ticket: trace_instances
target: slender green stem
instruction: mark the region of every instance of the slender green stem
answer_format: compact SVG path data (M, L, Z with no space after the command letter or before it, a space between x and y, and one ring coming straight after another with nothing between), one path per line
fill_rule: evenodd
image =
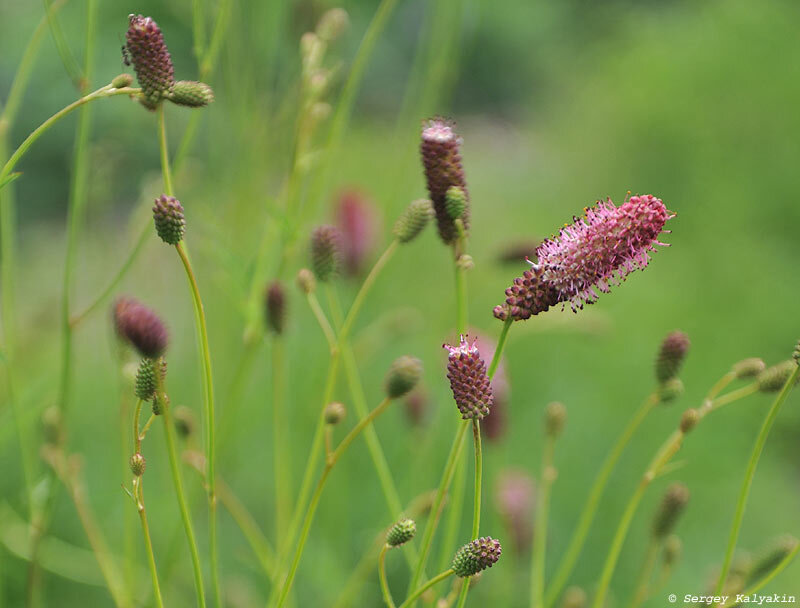
M159 583L158 575L145 507L144 502L142 483L142 478L140 477L134 480L135 488L134 490L137 504L137 509L140 517L148 562L153 587L156 606L160 608L164 606Z
M319 303L319 302L315 294L312 292L307 294L308 303L319 325L332 352L336 349L337 345L336 335Z
M407 608L413 605L413 602L427 590L443 580L444 580L455 573L452 569L448 569L430 579L429 581L411 593L405 601L401 604L399 608Z
M770 573L747 589L744 593L738 595L746 596L751 596L759 591L772 581L776 577L793 561L800 551L800 543L797 543L794 548ZM734 598L723 604L722 608L730 608L741 604Z
M746 469L736 506L734 518L729 535L728 543L722 567L716 586L714 595L719 595L726 581L733 558L750 491L758 463L771 429L780 410L800 376L800 366L796 366L773 403L763 423L759 433Z
M641 567L636 586L636 590L628 608L638 608L648 597L650 590L650 582L661 544L655 537L651 537Z
M395 608L395 606L388 583L385 570L385 560L386 554L391 547L387 544L384 544L383 548L382 548L378 558L378 566L379 578L384 601L389 608Z
M617 440L602 466L594 481L587 500L580 515L566 552L557 569L552 582L548 588L545 599L545 605L549 608L554 605L567 583L582 550L609 479L623 452L642 423L647 416L659 402L658 394L654 392L642 403Z
M295 553L287 576L283 584L276 603L277 608L283 606L291 589L310 530L311 525L325 485L330 472L338 460L354 440L363 430L367 426L389 406L392 401L388 396L371 413L359 422L348 434L330 456L319 480L306 512Z
M457 333L462 334L466 333L467 327L467 290L465 272L456 259L454 263L455 275L456 299L456 327Z
M493 358L488 368L487 374L489 378L493 378L495 374L502 356L506 343L509 331L513 322L513 320L510 316L504 323L495 351Z
M436 570L442 570L446 568L452 560L453 554L453 547L457 546L459 530L461 522L459 518L453 517L449 517L446 522L440 545L439 557ZM456 464L453 480L451 486L452 490L448 502L448 506L451 512L461 513L463 510L463 503L465 498L466 492L467 463L465 459L459 459Z
M162 399L162 406L165 429L165 434L170 464L170 468L181 517L190 551L198 606L205 608L206 604L202 575L202 569L194 533L193 527L184 492L181 477L176 447L175 433L169 405L160 394L158 399Z
M473 419L472 424L475 458L475 471L474 494L473 516L472 531L472 539L479 538L479 532L481 509L482 475L482 454L480 430L480 424L477 419ZM458 600L457 607L461 608L465 605L470 586L469 583L462 585Z
M45 133L63 118L85 104L98 99L122 95L132 95L140 93L140 89L127 87L116 89L107 85L79 99L58 111L39 126L19 145L0 171L0 183L13 171L19 161L33 144Z
M161 166L164 190L167 196L174 196L171 168L170 167L166 125L165 120L165 103L160 103L158 110L158 122L159 144Z
M67 74L77 88L82 89L89 77L85 68L82 74L77 62L67 43L58 21L55 15L55 5L51 5L50 0L44 0L44 4L47 22L58 53Z
M205 50L205 21L203 9L202 0L192 0L193 28L194 54L198 61L201 62L203 58Z
M286 374L285 347L283 336L275 335L272 341L272 376L273 442L273 452L275 503L275 541L278 546L282 544L284 534L288 525L290 514L291 493L290 474L291 465L289 457L290 453L287 445L288 429L286 417Z
M138 399L134 409L133 424L133 441L134 453L140 453L141 449L141 441L142 441L140 429L140 421L141 411L144 403L142 399Z
M545 562L551 487L556 475L553 465L555 438L548 433L544 441L543 454L541 466L540 481L533 538L534 542L531 563L531 575L530 604L532 608L542 608L544 604L545 578Z

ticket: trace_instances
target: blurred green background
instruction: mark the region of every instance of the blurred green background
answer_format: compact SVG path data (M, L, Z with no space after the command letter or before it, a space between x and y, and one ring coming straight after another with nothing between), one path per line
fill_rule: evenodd
M507 434L486 444L483 533L508 538L493 497L498 474L509 468L539 471L543 406L555 399L567 405L570 419L557 448L547 572L559 561L600 462L638 405L653 388L653 358L665 333L681 328L692 338L681 401L658 409L644 424L613 477L572 582L593 589L623 508L654 450L733 362L756 355L771 364L788 357L800 331L795 309L800 293L797 271L800 50L797 41L800 4L789 0L649 1L510 0L505 2L401 0L377 41L339 144L311 166L303 185L309 216L288 271L291 440L295 491L316 418L328 359L324 338L290 277L307 261L305 236L314 224L331 221L338 191L355 186L375 202L381 229L370 263L389 240L392 223L409 201L426 195L418 155L419 120L438 113L457 120L474 211L469 250L475 261L469 283L469 325L492 337L502 328L490 312L524 264L500 264L497 256L513 242L546 237L597 198L623 199L627 191L657 194L677 216L652 266L579 315L556 310L512 328L505 359L512 387ZM278 248L276 206L292 157L300 67L298 40L332 4L323 1L263 2L241 0L232 4L229 27L212 77L217 101L202 113L196 142L175 180L208 318L220 412L224 412L242 348L254 256L266 225L271 255L265 281L274 273ZM393 359L406 352L423 358L430 411L422 428L412 428L398 403L376 425L404 502L436 486L458 420L445 378L443 342L456 340L453 278L449 254L430 227L418 240L402 248L376 285L356 327L358 360L370 404L379 402L385 372ZM39 443L39 416L56 398L60 346L58 316L75 117L63 121L32 148L19 167L25 174L15 184L19 221L15 381L27 428ZM669 480L682 479L692 491L690 507L678 528L685 552L671 579L647 605L665 606L667 594L703 593L723 555L745 464L771 398L757 394L710 417L690 436L678 458L686 466L653 484L632 526L611 588L614 605L630 596L647 541L651 516ZM72 308L79 311L94 298L128 254L161 188L155 116L123 97L93 103L89 205L79 250ZM68 448L82 457L89 499L115 554L123 554L125 519L135 515L119 484L129 481L119 432L120 373L114 336L106 305L76 331ZM337 467L325 492L295 584L297 606L331 606L364 550L389 519L365 445L359 440ZM137 296L161 312L171 330L169 386L173 403L189 405L200 416L202 400L190 301L178 259L153 235L118 291ZM273 538L269 342L264 339L246 381L233 440L220 456L220 473ZM796 395L780 414L757 473L740 538L741 549L756 552L782 533L800 534L800 417ZM100 86L124 69L120 52L130 11L154 16L164 32L180 79L197 77L192 50L192 2L99 2L93 86ZM148 510L168 606L193 606L191 572L163 449L162 428L156 427L146 440ZM25 505L18 447L5 389L0 407L0 574L0 605L21 606L25 587ZM37 57L28 94L9 137L13 148L40 122L77 96L48 33ZM90 553L69 551L44 573L44 591L48 606L112 605ZM222 572L230 606L262 606L269 588L237 527L221 510ZM40 3L0 1L0 101L5 99L24 47L44 11ZM507 547L502 560L471 593L469 605L526 606L528 559ZM328 97L334 107L377 2L343 1L352 24L328 52L327 66L342 63ZM60 489L51 536L82 549L89 547L71 501ZM71 51L82 61L85 1L69 0L58 17ZM206 507L199 479L186 469L201 552L205 557ZM793 564L765 590L800 595L800 564ZM397 599L402 599L408 573L401 555L390 555L388 574ZM170 142L176 147L193 110L168 107ZM377 575L372 568L355 606L381 606ZM360 282L343 278L336 288L347 306ZM325 150L329 121L314 138L315 149ZM203 1L210 33L217 3ZM347 385L341 380L335 396L348 405ZM136 584L146 594L150 582L142 570ZM470 536L467 507L459 539ZM471 487L471 447L464 452ZM145 564L136 527L139 564Z

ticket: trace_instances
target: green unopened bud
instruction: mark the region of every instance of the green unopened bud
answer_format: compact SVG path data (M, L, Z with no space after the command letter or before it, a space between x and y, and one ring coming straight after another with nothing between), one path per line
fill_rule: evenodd
M690 343L687 335L680 331L674 331L667 335L662 343L657 357L655 370L657 380L662 384L676 377L684 360L690 346Z
M547 405L545 416L545 431L548 436L555 438L561 434L565 423L567 414L565 406L559 402L553 402Z
M414 520L406 518L400 520L393 525L387 534L386 544L393 548L404 544L412 539L416 533L416 524Z
M762 392L776 392L781 390L792 374L798 365L792 360L787 360L766 369L761 372L757 377L758 389Z
M134 475L138 477L142 476L145 470L146 466L146 461L142 454L137 452L130 458L129 463L131 471Z
M455 220L462 217L468 205L468 199L464 190L458 186L452 186L446 191L445 198L445 208L451 219Z
M338 274L341 267L342 256L341 247L341 232L333 226L324 225L317 228L312 232L311 243L311 256L312 268L317 279L324 282L328 281Z
M653 521L653 534L656 538L663 539L671 533L677 523L689 500L689 490L683 483L674 483L667 488L659 508Z
M155 202L153 209L154 224L158 235L164 242L170 245L175 245L181 241L185 233L186 225L183 208L180 202L177 198L162 194Z
M700 416L698 410L693 408L691 408L685 411L681 419L680 425L680 429L683 434L688 434L696 425L700 421Z
M187 81L183 80L175 82L167 97L172 102L178 105L189 107L203 107L211 104L214 100L214 93L212 88L206 83L195 81Z
M398 241L402 243L407 243L414 239L425 227L434 215L434 211L431 202L426 199L420 199L412 202L406 209L396 222L394 229L394 234Z
M133 81L132 75L123 73L115 77L111 82L111 87L118 89L127 87L131 85Z
M343 8L333 8L324 13L317 24L316 31L317 36L322 40L326 42L331 42L338 38L347 28L349 24L349 19L348 14Z
M675 565L680 558L682 551L682 542L677 535L672 534L664 540L663 553L663 562L666 567L671 567Z
M662 403L667 403L676 399L682 395L684 391L684 386L682 382L679 378L672 378L660 386L659 391L659 398Z
M193 434L196 424L194 415L191 409L186 406L179 406L175 408L173 416L176 430L178 434L181 438L185 439Z
M455 574L461 578L470 577L484 570L493 566L498 560L502 552L500 542L490 537L483 537L474 540L464 545L456 552L451 566Z
M456 261L458 268L464 271L470 271L474 266L474 262L472 257L468 254L461 254Z
M308 269L303 269L299 270L296 280L297 285L303 293L307 295L313 293L316 288L316 281L313 273Z
M565 591L562 599L561 608L585 608L588 600L586 592L581 588L576 586L572 586Z
M748 586L761 580L768 575L772 573L775 569L797 546L798 540L790 535L786 535L774 541L756 557L752 568L748 574L747 579Z
M423 369L420 359L405 355L400 357L393 362L387 374L385 385L387 396L392 399L396 399L408 393L414 388L421 378Z
M335 425L341 422L346 417L346 409L343 404L336 402L331 402L326 406L324 414L325 422L331 425Z
M747 358L737 363L733 366L732 370L736 377L740 379L758 376L766 367L766 365L762 359L758 358Z

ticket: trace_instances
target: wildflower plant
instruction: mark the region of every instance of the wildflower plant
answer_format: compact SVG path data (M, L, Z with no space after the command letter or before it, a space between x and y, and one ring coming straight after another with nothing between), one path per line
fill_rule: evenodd
M761 589L799 553L800 542L784 536L743 567L734 556L757 465L776 417L800 377L800 345L788 359L768 367L761 358L747 358L732 365L699 402L687 407L642 472L619 517L590 595L571 583L611 476L644 422L665 404L680 404L684 391L682 373L692 345L686 332L671 331L655 349L651 390L620 433L598 471L558 564L547 577L550 502L558 487L557 447L582 420L558 400L545 405L539 395L517 394L512 407L510 366L502 363L514 322L594 305L636 271L646 269L675 215L656 195L629 195L619 206L602 199L542 242L527 241L503 257L522 267L493 308L471 313L486 325L493 317L503 322L496 337L468 334L470 296L468 274L485 260L469 243L486 235L477 219L488 204L469 193L462 151L466 144L452 120L436 116L423 122L418 149L421 172L416 195L383 234L378 206L353 190L340 197L333 222L318 216L317 201L329 200L328 165L337 148L366 61L393 3L382 3L340 92L333 48L349 27L345 10L329 9L298 42L298 74L286 115L292 117L292 149L258 243L243 273L246 285L235 291L243 317L241 343L210 329L202 294L214 288L204 263L195 270L187 241L216 229L195 207L199 193L172 177L191 145L200 112L217 98L207 80L226 37L228 0L221 0L212 39L206 41L202 3L194 3L193 36L200 80L179 80L163 32L152 16L129 15L123 52L136 77L121 73L93 92L89 89L92 45L87 42L87 62L75 79L81 96L43 122L7 156L1 146L0 193L22 175L14 169L30 148L63 118L80 109L70 200L60 324L62 345L55 405L43 409L41 458L47 467L42 481L29 457L26 432L15 396L18 366L9 302L13 303L14 225L8 199L0 200L0 274L3 284L4 363L20 447L30 546L26 548L28 605L36 605L44 566L53 567L43 554L57 498L52 486L59 481L75 506L113 604L131 608L148 595L162 608L168 577L162 539L164 515L145 501L144 482L154 475L169 475L189 558L196 605L221 607L232 601L225 588L239 562L219 548L218 511L225 509L250 545L269 608L303 604L295 589L306 549L321 542L314 524L336 470L352 465L351 446L363 440L362 458L376 478L386 514L335 606L367 605L360 595L375 569L385 605L411 608L423 600L447 607L464 608L479 577L486 586L508 559L483 516L483 435L496 444L507 440L511 408L537 408L540 423L524 432L541 458L498 480L495 502L514 557L530 568L529 602L533 608L604 608L627 536L635 529L648 539L629 605L637 608L654 595L657 565L665 581L681 558L680 519L690 506L690 489L679 481L667 486L648 528L637 529L636 516L650 488L678 467L674 461L688 437L698 433L708 415L756 393L771 394L773 401L757 436L734 508L733 521L714 587L716 597L724 590ZM138 589L136 543L125 542L125 577L92 510L76 455L69 453L68 413L75 356L72 339L84 320L102 308L137 259L150 272L173 269L185 275L195 336L182 335L177 317L162 315L135 298L120 295L109 306L121 383L120 438L97 435L105 452L120 443L121 484L138 517L151 591ZM158 147L162 184L147 195L153 212L138 243L105 289L76 315L71 304L88 178L88 109L95 100L128 96L152 112L139 114ZM363 320L365 303L394 260L418 243L427 224L433 222L454 272L453 297L437 282L436 298L452 300L452 335L424 338L432 349L445 340L446 357L434 362L401 352L396 341L379 336L381 351L364 355L367 337L381 319ZM381 440L407 431L396 422L401 399L415 430L409 441L424 437L439 445L453 436L445 462L424 461L438 483L406 504L400 491L424 478L415 468L426 454L395 462ZM257 400L270 414L269 431L258 429L263 449L236 463L237 432L260 424L260 418L241 404ZM246 504L218 472L250 467L265 504ZM191 113L181 144L173 150L167 139L167 111ZM402 561L408 580L402 603L395 604L386 556ZM269 390L255 396L248 382L266 356ZM199 405L182 400L186 387L175 372L193 368ZM212 361L225 361L235 371L229 385L216 389ZM188 488L205 493L207 525L199 526ZM319 347L328 369L318 386L309 359ZM440 410L445 422L426 425L441 393L453 402ZM151 449L151 428L163 424L165 453ZM413 287L395 284L392 299L413 301ZM197 343L198 362L180 359L188 341ZM297 327L311 325L319 345L299 338ZM367 362L382 366L382 377L366 377ZM58 46L62 43L50 7L47 17ZM0 137L6 142L7 110L0 114ZM150 257L138 258L148 239L155 243ZM169 594L187 593L180 582L170 581ZM88 2L87 29L94 23L95 2ZM472 467L463 450L472 431ZM308 446L299 464L292 445ZM465 518L471 521L469 538L460 538ZM173 295L171 282L154 301ZM223 275L240 265L234 254ZM210 349L236 343L233 353ZM147 285L134 286L149 301ZM383 236L385 250L372 261ZM294 274L297 291L291 296L289 285ZM470 493L466 472L475 473ZM224 407L215 410L218 390Z

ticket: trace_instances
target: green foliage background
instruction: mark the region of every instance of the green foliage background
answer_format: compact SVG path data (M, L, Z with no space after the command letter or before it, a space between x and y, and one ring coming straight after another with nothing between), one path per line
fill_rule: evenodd
M647 269L579 315L556 311L512 328L506 359L512 386L509 432L501 443L486 443L484 533L507 538L491 498L498 472L510 468L538 471L543 408L552 399L566 403L570 418L557 450L548 564L559 560L599 463L638 404L653 387L652 360L661 339L671 329L685 329L694 343L683 373L686 395L649 418L614 475L573 582L592 588L625 502L654 450L732 362L754 355L773 363L786 358L800 334L796 306L800 293L797 265L800 51L796 37L800 6L791 0L638 2L402 0L375 48L340 146L332 156L313 223L329 221L336 191L351 184L367 191L381 212L385 245L394 219L409 201L425 194L418 157L419 120L436 113L454 117L464 138L463 156L473 203L469 316L471 326L496 337L501 326L490 313L523 265L500 265L497 254L512 241L547 236L600 196L622 201L627 191L657 194L676 213L668 243ZM186 209L189 239L206 307L221 410L241 351L247 290L261 230L272 214L290 160L299 67L297 41L329 4L322 2L260 2L236 1L213 84L218 101L204 112L198 140L175 186ZM408 352L424 359L432 410L424 430L410 428L398 403L376 425L404 501L436 485L457 421L444 374L442 342L454 340L454 291L449 254L429 227L419 240L402 249L374 288L356 329L381 340L358 340L357 354L370 402L378 403L385 371L393 359ZM75 119L62 122L29 152L15 187L19 207L18 388L31 430L55 396L59 359L58 317L69 171ZM89 211L79 254L75 308L85 306L119 266L160 188L155 116L123 98L94 104ZM669 476L687 482L693 498L679 529L686 550L674 577L648 606L665 606L667 593L703 593L723 553L744 466L770 399L757 395L711 416L690 436L679 458L686 466ZM118 362L107 312L103 309L76 332L69 446L84 462L90 501L115 552L122 553L124 512L134 509L119 487L128 477L120 451ZM377 530L390 523L365 447L359 440L337 468L324 495L296 583L297 606L328 606ZM176 257L153 235L119 291L140 297L161 312L171 327L170 382L173 403L190 405L200 417L201 385L188 292ZM779 417L756 478L739 545L754 552L780 533L800 534L800 416L794 396ZM246 387L233 443L221 457L220 472L272 536L269 347L264 342ZM291 434L295 490L316 418L327 361L324 339L300 295L291 289L289 330ZM164 31L180 78L196 77L191 34L191 1L100 4L94 86L106 82L123 69L120 52L129 11L153 15ZM191 576L158 427L148 441L148 506L158 562L175 573L165 591L169 606L192 606ZM26 568L12 546L24 509L18 447L4 390L0 410L0 541L0 605L21 606ZM14 144L76 95L48 36L11 140ZM269 589L238 530L222 511L222 570L231 606L261 605ZM24 45L43 12L40 3L0 2L0 99L4 99ZM527 606L527 560L508 551L470 596L470 605ZM656 503L669 479L655 482L635 520L614 580L613 597L620 603L632 590ZM106 589L47 572L44 587L51 606L111 605ZM340 85L377 3L349 1L351 27L330 53L343 62ZM52 535L80 547L88 546L72 506L61 491ZM59 15L67 40L79 58L84 37L84 2L71 0ZM198 480L186 470L201 544L206 538L205 502ZM766 591L800 595L800 564L793 564ZM390 555L390 580L398 598L408 576L401 556ZM176 143L192 111L169 107L170 137ZM378 606L377 575L370 578L358 605ZM344 279L336 288L348 304L358 285ZM86 553L87 577L99 583L95 564ZM303 238L291 273L306 262ZM347 404L346 386L341 381L336 396Z

